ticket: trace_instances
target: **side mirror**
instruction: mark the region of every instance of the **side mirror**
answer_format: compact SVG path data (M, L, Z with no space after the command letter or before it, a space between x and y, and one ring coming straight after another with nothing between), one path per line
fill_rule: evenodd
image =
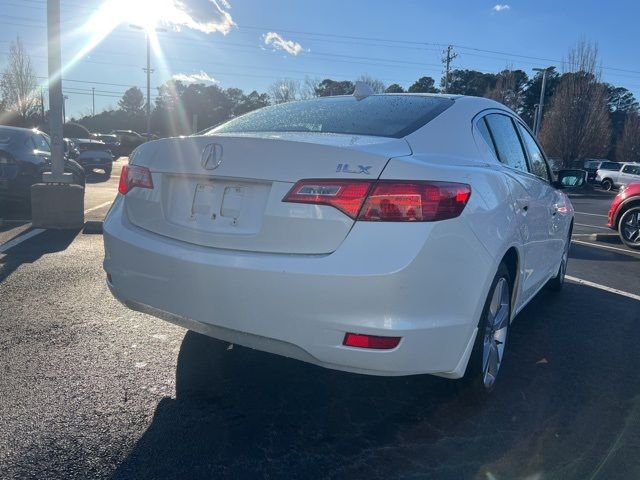
M587 172L584 170L579 170L576 169L572 170L559 170L557 176L557 180L553 182L553 186L558 189L573 189L586 188L588 187L587 178Z

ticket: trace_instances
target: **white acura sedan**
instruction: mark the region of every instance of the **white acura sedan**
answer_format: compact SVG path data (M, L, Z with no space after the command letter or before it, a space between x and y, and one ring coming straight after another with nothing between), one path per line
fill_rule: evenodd
M221 340L339 370L375 375L433 374L450 378L466 377L482 391L491 391L501 366L510 322L546 284L560 289L564 279L573 222L573 209L559 182L554 182L542 149L523 122L509 109L486 98L400 94L328 97L267 107L234 119L200 136L166 139L139 146L122 172L118 195L104 223L105 261L109 289L127 306Z

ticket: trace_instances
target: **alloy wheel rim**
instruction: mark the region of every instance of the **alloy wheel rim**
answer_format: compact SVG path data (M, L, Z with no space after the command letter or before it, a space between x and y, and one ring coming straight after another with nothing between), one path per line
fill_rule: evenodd
M483 381L485 388L489 389L493 387L499 371L503 358L509 322L509 294L508 283L505 278L500 278L493 291L487 315L486 329L484 333L483 352Z
M636 244L640 244L640 212L633 212L624 220L623 225L622 231L623 235L628 242Z

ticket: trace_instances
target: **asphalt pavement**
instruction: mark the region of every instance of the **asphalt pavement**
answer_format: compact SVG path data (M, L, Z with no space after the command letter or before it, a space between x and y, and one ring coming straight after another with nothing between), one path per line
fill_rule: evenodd
M572 279L559 294L543 291L517 318L510 333L506 360L496 390L488 400L480 403L455 382L433 377L376 378L332 371L209 339L123 307L111 297L104 283L102 236L90 233L42 231L20 242L31 230L27 218L16 218L0 227L0 245L14 244L0 250L0 479L71 479L314 478L557 479L640 479L640 355L640 254L602 235L611 194L572 198L577 214L568 274ZM104 216L115 193L121 160L115 164L112 178L95 177L88 183L85 201L86 218L98 220Z

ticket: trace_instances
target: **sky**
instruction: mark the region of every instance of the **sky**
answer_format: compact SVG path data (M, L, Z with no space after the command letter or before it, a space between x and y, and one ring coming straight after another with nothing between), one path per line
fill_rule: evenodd
M115 0L60 0L62 21L63 89L67 97L67 117L90 114L94 87L96 112L115 105L128 86L146 87L146 75L143 70L146 60L145 32L131 27L137 25L153 31L156 25L166 31L152 33L152 97L157 94L156 87L172 78L264 92L277 79L331 78L350 81L363 74L407 87L424 74L439 80L442 74L442 50L452 43L456 56L451 67L496 72L508 67L519 68L533 75L532 68L558 65L569 49L582 39L598 43L604 81L630 89L640 99L640 58L636 36L640 14L640 1L539 0L533 1L438 0L323 0ZM46 0L0 0L0 70L5 68L10 43L19 36L30 55L40 82L46 78Z

